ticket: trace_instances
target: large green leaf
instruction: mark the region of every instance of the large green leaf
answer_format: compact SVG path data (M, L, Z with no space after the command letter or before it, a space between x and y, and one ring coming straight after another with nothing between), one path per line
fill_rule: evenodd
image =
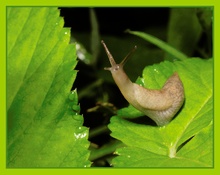
M83 122L83 117L78 114L79 110L77 95L76 91L70 92L77 71L73 70L77 63L76 58L76 49L75 44L69 45L70 35L70 30L63 27L64 21L59 15L59 10L56 8L31 8L11 7L7 9L7 109L8 113L7 146L7 167L82 167L91 166L88 160L89 154L88 148L89 144L87 139L88 135L88 129L82 126Z
M156 89L161 88L166 80L173 72L177 71L184 85L185 97L185 104L179 113L168 125L161 127L152 126L145 124L135 123L133 119L144 115L132 107L133 106L119 110L117 115L112 118L109 127L112 132L112 136L120 140L128 146L124 148L120 148L115 152L119 155L113 161L113 166L128 167L182 167L209 167L213 166L213 131L212 127L213 117L213 93L212 89L213 83L213 71L212 69L213 59L203 60L197 58L193 58L182 61L177 61L173 63L166 61L156 65L146 67L143 72L143 78L139 78L137 82L148 88Z

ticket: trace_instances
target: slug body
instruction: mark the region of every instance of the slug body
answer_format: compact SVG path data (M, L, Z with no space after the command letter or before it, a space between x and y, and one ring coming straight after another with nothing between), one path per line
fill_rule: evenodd
M111 67L103 69L110 71L115 82L123 95L128 102L137 109L144 113L147 116L154 120L158 126L162 126L168 124L179 110L183 104L184 100L184 90L183 85L176 71L165 83L161 90L156 90L145 88L135 83L132 83L124 71L123 67L128 58L131 54L136 48L136 46L123 60L120 64L117 64L112 56L103 40L102 43L108 56L111 66Z

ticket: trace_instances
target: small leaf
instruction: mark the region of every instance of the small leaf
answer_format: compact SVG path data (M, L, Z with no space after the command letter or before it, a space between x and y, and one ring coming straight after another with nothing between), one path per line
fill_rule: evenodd
M197 58L193 58L182 61L177 61L173 63L166 61L162 63L144 68L143 77L138 80L145 84L143 86L154 89L160 89L169 76L174 72L177 71L184 85L185 97L185 103L182 109L179 113L168 125L161 127L150 126L143 123L141 124L125 119L128 118L136 118L143 115L131 106L123 109L118 112L117 116L112 117L109 127L112 132L112 136L125 143L127 147L117 150L119 156L113 160L113 165L123 167L130 166L135 167L150 166L169 167L195 167L200 166L209 167L213 166L212 151L213 153L212 145L213 139L212 134L213 130L205 128L212 127L213 117L213 94L212 90L213 82L213 71L212 69L213 59L203 60ZM192 150L197 146L201 151L203 148L203 153L199 156L197 151ZM202 140L206 144L200 147Z

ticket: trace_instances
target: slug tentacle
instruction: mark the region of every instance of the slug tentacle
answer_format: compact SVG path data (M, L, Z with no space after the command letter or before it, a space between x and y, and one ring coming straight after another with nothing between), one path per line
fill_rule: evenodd
M109 59L111 65L113 68L116 64L116 63L113 57L109 51L106 45L103 40L101 42L103 45L105 49L107 55ZM111 67L107 68L103 68L106 70L111 70Z
M122 66L126 65L125 64L129 58L134 52L137 48L137 46L134 46L134 47L127 55L121 62L120 65Z
M110 63L112 67L103 69L111 71L111 73L115 82L119 88L121 92L127 101L133 106L155 121L158 126L163 126L170 122L175 115L179 110L183 104L184 100L184 90L183 85L176 71L165 83L161 90L156 90L145 88L135 83L132 83L124 71L123 67L126 62L131 54L137 49L136 45L123 60L120 64L117 64L112 56L104 42L105 41L101 41L104 47L109 59Z

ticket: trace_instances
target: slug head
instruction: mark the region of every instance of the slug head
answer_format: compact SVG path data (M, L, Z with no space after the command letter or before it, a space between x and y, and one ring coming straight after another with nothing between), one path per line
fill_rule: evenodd
M108 70L112 72L117 71L123 69L123 67L127 61L128 59L135 50L136 50L137 46L134 47L128 54L121 62L120 64L117 64L114 59L107 47L103 40L101 42L103 45L107 55L109 59L110 63L112 67L106 67L103 69Z

